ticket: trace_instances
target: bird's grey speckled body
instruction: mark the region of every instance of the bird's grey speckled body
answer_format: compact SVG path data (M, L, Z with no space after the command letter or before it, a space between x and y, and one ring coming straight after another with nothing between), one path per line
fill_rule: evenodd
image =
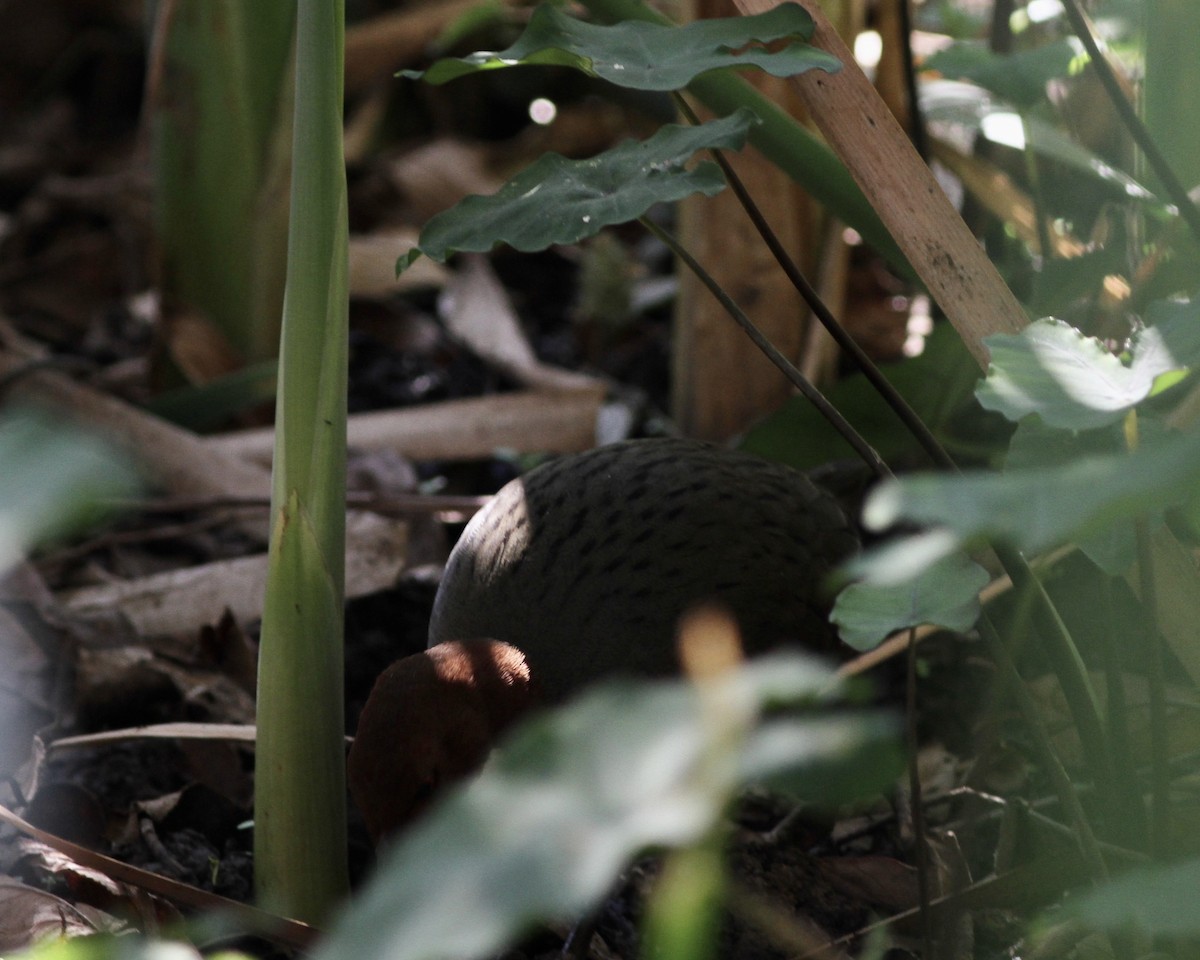
M676 671L674 632L680 615L698 602L717 599L737 615L748 654L790 641L818 651L833 651L837 640L827 617L826 576L858 546L854 529L835 499L796 470L694 441L662 439L625 442L549 462L508 485L471 521L451 555L436 600L428 644L484 636L506 641L522 649L547 698L557 701L596 677L613 674L666 674Z

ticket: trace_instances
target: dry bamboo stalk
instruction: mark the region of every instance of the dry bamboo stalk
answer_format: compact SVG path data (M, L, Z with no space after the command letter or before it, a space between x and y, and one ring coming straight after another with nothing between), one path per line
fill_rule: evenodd
M981 367L987 366L988 354L982 338L997 333L1016 333L1028 323L1024 311L938 184L815 0L799 0L817 25L811 43L838 58L844 66L836 75L813 69L792 79L817 126L854 178ZM777 0L734 0L740 10L748 15L765 12L777 6Z

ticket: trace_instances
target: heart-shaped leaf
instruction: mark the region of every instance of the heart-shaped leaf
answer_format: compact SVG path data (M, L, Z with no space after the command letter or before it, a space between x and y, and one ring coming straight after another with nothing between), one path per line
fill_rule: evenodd
M400 259L396 271L405 269L422 254L443 263L453 252L487 252L500 241L524 252L540 251L554 244L571 244L597 233L604 227L636 219L657 202L672 202L697 192L710 196L724 188L724 179L716 164L706 160L689 169L685 165L697 151L714 148L740 149L751 126L758 122L752 111L742 109L729 116L697 126L666 125L645 141L627 141L596 157L583 160L569 160L557 154L546 154L490 196L471 196L431 219L422 231L418 248Z
M767 12L753 16L697 20L684 25L671 26L632 20L609 26L596 25L570 17L549 5L538 6L522 36L509 48L499 52L479 52L464 58L441 59L425 71L404 71L401 76L440 84L470 73L524 65L568 66L629 89L669 91L683 88L703 72L726 67L756 67L775 76L790 76L816 67L834 73L841 65L834 57L805 43L813 32L813 22L806 10L794 3L784 3Z

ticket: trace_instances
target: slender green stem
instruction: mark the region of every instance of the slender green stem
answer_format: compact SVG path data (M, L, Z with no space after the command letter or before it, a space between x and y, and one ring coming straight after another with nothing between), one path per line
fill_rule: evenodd
M1084 754L1099 790L1104 790L1110 783L1112 770L1098 701L1077 646L1041 583L1019 551L1002 544L993 544L995 551L1017 590L1028 593L1033 601L1031 609L1034 623L1045 643L1045 650L1061 686L1076 724Z
M1019 115L1021 120L1026 146L1023 154L1026 173L1030 186L1034 207L1035 226L1038 238L1040 256L1045 262L1054 258L1054 251L1047 221L1044 195L1036 151L1032 148L1033 129L1026 111L1021 111Z
M1014 664L989 615L985 611L980 621L981 631L1001 672L1002 677L1009 687L1026 722L1034 737L1038 751L1041 755L1064 813L1073 826L1075 839L1094 879L1107 878L1108 872L1097 842L1070 778L1058 757L1035 704Z
M913 22L911 0L896 0L900 28L905 86L909 115L909 135L918 154L928 163L929 159L928 139L919 94L913 50Z
M1075 32L1087 51L1099 79L1118 114L1191 231L1196 241L1200 243L1200 211L1189 197L1188 193L1125 95L1110 65L1096 40L1092 24L1076 0L1062 0L1064 8Z
M1149 698L1150 755L1151 763L1151 852L1157 858L1165 858L1169 852L1170 822L1170 776L1168 755L1165 686L1162 643L1158 629L1153 555L1147 523L1143 516L1135 520L1135 530L1143 621Z
M1112 597L1114 593L1110 590L1105 592L1104 625L1102 629L1101 646L1106 684L1106 731L1114 766L1133 786L1132 799L1140 809L1141 804L1136 785L1136 770L1132 757L1129 738L1130 720L1125 687L1125 671L1123 666L1122 649L1125 644L1119 634L1120 628ZM1144 815L1132 818L1123 818L1118 835L1121 842L1137 846L1141 850L1147 849Z
M640 222L667 245L709 290L718 301L761 351L816 408L852 447L879 478L892 477L891 472L879 455L815 386L779 351L676 238L646 217L641 217Z
M711 154L722 169L728 183L778 264L817 318L842 350L848 354L875 389L896 414L936 465L944 469L954 469L953 461L937 439L903 397L838 321L787 252L742 181L721 151L713 150ZM699 119L683 97L677 93L673 97L689 123L698 124Z
M906 664L906 734L909 756L909 780L911 815L913 827L921 918L922 956L933 957L933 929L929 906L931 899L931 888L930 877L931 869L919 763L920 757L917 715L917 661L915 628L910 628Z

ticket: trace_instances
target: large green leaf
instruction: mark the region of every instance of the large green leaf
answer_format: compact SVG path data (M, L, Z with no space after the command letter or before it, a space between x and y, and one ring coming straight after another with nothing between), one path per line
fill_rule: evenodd
M0 519L0 574L22 557L30 547L42 541L68 534L98 517L103 499L132 495L139 484L128 462L98 437L50 419L47 415L26 411L6 414L0 422Z
M1053 80L1067 77L1076 63L1085 56L1080 42L1072 37L1031 49L1007 54L994 53L983 41L957 41L925 60L924 67L948 78L968 80L1014 104L1027 107L1046 100L1047 85Z
M1001 474L977 472L958 477L923 475L883 484L868 499L863 516L869 527L882 528L901 520L938 527L952 535L942 554L959 542L985 537L1002 539L1031 554L1102 530L1117 521L1149 514L1192 497L1200 475L1200 432L1165 436L1157 444L1130 454L1088 457L1062 466L1021 469Z
M467 57L442 59L425 71L403 71L402 76L440 84L474 72L524 65L568 66L626 88L659 91L680 90L703 72L734 66L755 66L775 76L790 76L816 67L833 73L841 67L836 58L805 43L812 33L813 23L806 10L791 2L755 16L700 20L673 28L642 21L628 21L609 26L593 25L568 16L549 4L537 7L523 35L509 48L500 52L480 51ZM768 50L764 45L787 41L786 45Z
M1166 937L1195 937L1200 935L1200 914L1195 910L1197 892L1200 888L1200 860L1193 859L1174 864L1135 870L1081 895L1076 903L1068 908L1071 914L1100 929L1117 930L1134 926L1151 935Z
M1029 468L1065 465L1098 455L1124 456L1127 446L1121 422L1092 430L1070 431L1049 427L1037 415L1022 420L1012 437L1005 463L1005 470L1011 471ZM1133 560L1136 547L1133 521L1129 520L1116 521L1076 540L1080 548L1101 569L1113 574L1118 574L1128 570ZM1139 432L1143 446L1150 447L1164 438L1162 424L1142 417L1139 421Z
M1166 328L1149 327L1139 332L1132 343L1130 364L1125 364L1098 341L1085 336L1069 324L1053 319L1037 320L1016 335L995 335L984 340L992 355L987 376L976 391L980 404L1015 421L1035 412L1049 425L1069 430L1088 430L1118 422L1128 410L1151 394L1158 376L1187 366L1195 359L1195 317L1182 314L1166 318L1171 322Z
M697 192L712 196L724 188L724 179L716 164L707 160L688 170L685 165L697 151L711 148L740 149L756 117L748 110L739 110L733 115L698 126L666 125L645 141L627 141L596 157L584 160L569 160L557 154L546 154L490 196L471 196L433 218L422 231L418 248L401 258L396 267L399 273L423 254L442 263L454 252L484 252L501 242L525 252L540 251L554 244L570 244L596 234L605 227L634 220L656 203L675 201Z
M1024 149L1027 135L1030 147L1038 156L1053 160L1078 173L1107 196L1122 203L1135 202L1144 205L1143 209L1164 218L1170 215L1169 209L1154 193L1133 177L1073 140L1048 122L1035 117L1019 117L1013 108L974 84L955 80L935 80L922 84L921 95L922 108L929 122L958 128L954 134L972 141L978 134L998 144L1015 149Z
M423 960L493 955L535 921L578 916L601 900L629 859L648 848L693 844L709 834L735 787L749 779L791 777L832 803L881 789L901 770L894 726L877 715L842 713L761 720L762 711L773 703L828 702L838 687L830 668L794 654L757 660L704 694L681 682L629 683L599 688L570 706L528 721L471 784L456 791L391 849L373 883L353 904L318 955L318 960L354 956L360 960ZM746 731L742 738L728 736L731 729Z
M853 583L840 592L831 617L838 626L842 639L857 650L869 650L897 630L928 623L963 632L971 628L979 615L978 593L989 581L987 572L960 551L955 551L927 567L919 576L901 583Z

